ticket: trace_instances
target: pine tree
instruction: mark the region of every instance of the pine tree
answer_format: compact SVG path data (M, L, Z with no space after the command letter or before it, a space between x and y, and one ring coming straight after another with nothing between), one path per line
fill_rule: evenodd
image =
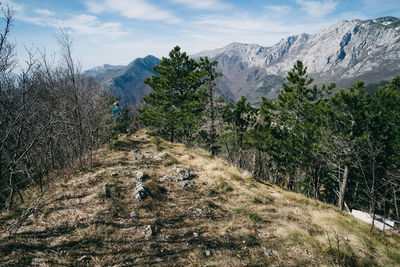
M205 88L208 95L209 122L210 124L208 136L208 147L211 154L214 155L218 152L218 146L216 140L217 136L215 126L216 117L215 94L215 88L216 86L215 79L222 76L222 73L216 71L215 68L219 62L215 61L209 61L208 57L200 58L200 65L204 75Z
M162 58L160 64L152 68L159 74L146 79L144 82L150 86L154 91L144 98L145 107L140 110L141 118L145 125L155 127L161 136L168 137L171 142L184 139L188 142L192 141L194 132L196 131L200 124L205 101L205 90L203 86L203 72L201 71L199 63L192 59L184 52L182 53L177 45L169 54L169 58Z

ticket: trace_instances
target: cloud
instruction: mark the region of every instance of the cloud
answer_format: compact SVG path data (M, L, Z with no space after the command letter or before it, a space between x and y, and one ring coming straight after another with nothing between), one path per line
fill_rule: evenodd
M178 23L182 20L170 12L162 9L154 5L149 4L144 0L109 0L95 1L91 0L86 2L85 3L87 8L89 12L96 14L107 13L116 13L123 17L131 19L136 19L154 21L164 21L170 23Z
M287 5L266 5L268 6L264 6L264 9L268 11L272 11L281 14L289 14L292 9L292 7Z
M307 15L309 15L315 18L321 18L331 13L335 10L338 3L336 1L332 0L326 0L322 2L320 1L312 1L300 0L296 0L296 3L300 5L302 10L303 10L309 14Z
M72 29L76 34L81 35L85 35L101 37L102 36L109 38L116 38L130 34L129 33L121 30L123 24L115 22L107 22L105 23L100 21L96 16L84 14L78 14L80 15L75 15L68 19L63 21L58 20L54 21L59 25L65 25L65 27ZM55 26L54 24L51 26Z
M47 9L33 9L33 13L34 12L39 15L50 16L54 16L54 13L51 11Z
M171 0L172 2L180 4L183 4L192 9L196 9L213 10L222 10L227 9L231 7L229 4L223 3L218 0Z
M256 17L245 13L241 14L237 14L213 16L207 15L196 17L194 21L189 24L186 31L181 35L192 38L192 43L199 47L201 43L205 49L208 45L210 48L212 43L218 43L219 46L224 45L230 42L257 43L264 46L272 45L278 42L283 38L293 35L304 33L314 34L333 24L333 20L324 20L319 22L287 24L286 21L281 21L265 16L260 16ZM215 45L214 47L219 47Z
M263 7L263 8L270 17L281 18L285 17L291 14L293 10L293 9L291 6L287 5L267 5Z
M73 34L85 36L112 38L116 38L130 34L122 29L122 24L118 22L101 22L96 16L85 14L77 14L67 15L62 18L61 19L59 14L47 9L31 9L24 5L18 5L16 9L14 6L15 14L15 19L44 27L49 27L57 29L64 27L70 29Z

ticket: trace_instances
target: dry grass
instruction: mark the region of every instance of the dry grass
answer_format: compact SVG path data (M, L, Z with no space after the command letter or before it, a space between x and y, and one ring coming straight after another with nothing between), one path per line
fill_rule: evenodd
M381 232L376 231L371 234L367 225L338 210L334 207L279 188L275 186L256 182L249 173L235 167L218 158L212 158L206 151L168 142L141 131L130 136L123 136L109 148L100 149L95 156L96 168L90 172L77 174L63 174L47 189L42 197L37 188L31 188L25 192L27 199L41 199L36 212L25 221L15 234L10 237L8 229L15 223L14 217L32 206L35 202L21 204L12 211L1 214L0 261L5 265L32 265L47 266L59 265L100 266L119 265L124 266L143 265L256 266L274 265L291 266L313 265L322 266L342 265L350 266L381 265L395 266L400 264L400 238L388 231L384 237ZM172 170L173 165L189 168L197 175L194 186L183 187L174 181L162 181L163 176L177 177ZM131 181L137 171L143 171L151 177L145 182L149 190L147 198L141 203L134 203L132 193L135 184ZM101 191L105 182L110 186L111 198L105 198ZM147 225L152 225L152 236L144 236L143 232ZM168 156L161 160L155 160L151 157L167 151ZM136 149L145 155L144 159L134 160ZM129 217L132 211L137 212L138 217ZM116 171L119 176L111 177Z

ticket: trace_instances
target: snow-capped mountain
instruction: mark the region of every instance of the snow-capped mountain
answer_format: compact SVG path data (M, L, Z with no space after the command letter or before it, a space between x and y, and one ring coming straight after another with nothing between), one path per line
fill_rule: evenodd
M269 98L276 97L287 73L297 60L302 60L307 67L308 75L314 79L316 84L336 82L338 88L347 87L359 80L363 80L367 83L372 83L384 80L389 80L400 73L400 19L393 17L385 17L372 20L359 20L343 21L328 28L317 34L303 34L287 37L271 47L265 47L255 44L247 44L233 43L219 49L204 51L192 56L194 58L207 57L218 61L218 67L224 76L218 80L219 91L225 98L234 101L245 95L249 101L255 104L260 102L262 96ZM106 74L113 76L113 80L117 79L119 73L126 69L111 68ZM129 82L125 74L126 87L122 91L138 90L133 81ZM152 74L147 67L145 73ZM153 60L156 65L160 61ZM134 101L142 101L139 97ZM140 67L136 68L138 74Z

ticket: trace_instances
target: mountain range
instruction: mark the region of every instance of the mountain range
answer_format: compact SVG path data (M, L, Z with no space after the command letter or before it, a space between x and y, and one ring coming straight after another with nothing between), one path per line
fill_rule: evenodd
M319 85L335 82L338 88L346 88L358 80L364 80L366 84L375 83L385 80L389 80L400 73L400 19L395 17L383 17L372 20L348 20L342 21L316 34L303 34L287 37L271 47L266 47L256 44L233 43L218 49L205 51L190 56L196 59L206 56L211 59L218 61L218 70L224 74L217 82L219 92L227 101L236 101L243 95L252 103L256 105L260 102L262 97L273 98L279 94L287 73L297 60L302 60L310 77L314 78L314 83ZM114 94L122 97L121 102L126 105L137 106L142 102L143 97L152 90L142 82L147 77L155 73L151 68L161 60L153 56L142 58L135 59L127 66L116 66L106 65L91 69L85 72L90 77L95 78Z

